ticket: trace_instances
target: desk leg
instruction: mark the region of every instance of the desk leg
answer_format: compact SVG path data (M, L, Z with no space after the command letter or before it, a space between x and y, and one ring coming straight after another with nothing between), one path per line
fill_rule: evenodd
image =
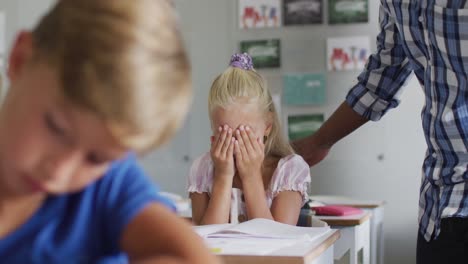
M375 219L376 241L376 260L378 262L372 263L375 264L384 264L384 237L383 233L384 213L384 208L382 205L381 207L375 208L373 214L374 214L372 218Z
M383 231L384 211L384 206L374 208L370 209L363 208L364 210L372 213L372 216L370 220L370 264L384 264L384 247L383 243L384 243Z
M370 264L370 221L366 221L360 225L356 227L356 234L355 238L356 250L355 250L351 253L352 263L366 264ZM360 260L362 261L357 261Z
M309 263L312 264L332 264L333 262L333 257L334 247L333 245L331 246L317 258L311 262Z
M355 241L356 231L356 226L348 227L338 227L334 226L331 228L338 228L340 231L340 237L335 244L334 253L334 257L335 263L343 263L345 257L347 259L346 264L355 264L351 257L352 252L355 251L356 245Z

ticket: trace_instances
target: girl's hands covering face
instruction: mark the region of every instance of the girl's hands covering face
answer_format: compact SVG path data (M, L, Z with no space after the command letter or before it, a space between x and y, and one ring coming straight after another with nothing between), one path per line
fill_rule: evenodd
M241 125L235 132L235 136L236 138L234 152L236 157L235 161L238 172L239 170L239 175L242 180L247 180L251 177L258 177L259 174L261 178L261 170L264 158L264 147L263 138L259 138L249 126L245 126Z
M224 177L229 177L232 179L235 173L234 154L233 156L235 138L233 136L233 130L227 125L222 126L224 127L219 127L217 132L211 140L211 146L210 153L214 164L215 174L216 175Z

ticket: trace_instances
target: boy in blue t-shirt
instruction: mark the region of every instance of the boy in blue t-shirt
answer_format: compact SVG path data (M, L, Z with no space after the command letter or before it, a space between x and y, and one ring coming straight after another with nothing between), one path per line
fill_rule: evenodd
M33 32L21 32L12 48L7 73L11 84L0 110L0 259L2 263L101 263L106 260L153 263L213 263L217 261L209 252L187 223L171 212L171 204L161 197L136 162L136 153L143 153L161 144L171 136L185 114L190 96L190 69L170 1L139 0L131 1L60 0L43 18Z

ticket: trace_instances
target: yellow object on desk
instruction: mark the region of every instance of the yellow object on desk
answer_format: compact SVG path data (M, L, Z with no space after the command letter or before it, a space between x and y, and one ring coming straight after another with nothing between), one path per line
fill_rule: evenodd
M210 248L210 251L214 254L218 254L222 253L222 248Z

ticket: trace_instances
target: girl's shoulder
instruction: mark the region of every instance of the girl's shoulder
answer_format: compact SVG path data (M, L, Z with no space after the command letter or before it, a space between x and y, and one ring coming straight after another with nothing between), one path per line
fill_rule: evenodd
M292 154L282 158L278 162L277 167L274 172L272 178L271 183L272 189L278 188L282 185L302 184L305 183L310 182L310 167L300 155Z
M303 204L307 201L308 197L308 188L311 180L310 177L310 168L303 158L299 155L295 154L292 154L287 156L280 159L271 180L270 187L271 197L274 198L282 191L292 191L299 192L302 197L302 202Z
M302 169L306 168L308 169L310 168L306 162L303 158L303 157L297 154L291 154L287 156L282 158L278 161L277 169Z
M188 192L198 192L200 193L205 192L209 192L211 188L212 184L213 172L213 162L211 156L209 152L202 155L194 160L192 164L189 172L188 181Z
M192 164L190 170L190 175L198 175L202 174L204 175L213 168L213 162L211 158L210 152L206 152L200 156L195 159Z

